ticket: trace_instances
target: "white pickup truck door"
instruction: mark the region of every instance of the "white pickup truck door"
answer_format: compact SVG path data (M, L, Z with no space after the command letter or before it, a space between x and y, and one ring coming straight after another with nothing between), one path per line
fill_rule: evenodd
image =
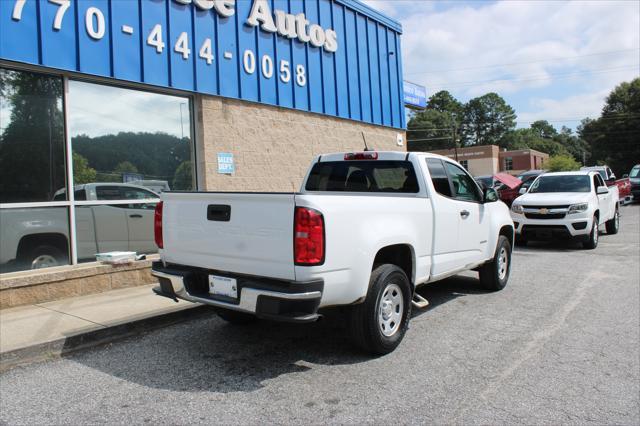
M435 192L430 195L432 199L434 227L433 232L433 258L431 275L440 275L460 268L464 262L458 249L459 227L459 215L460 207L458 202L452 198L451 187L447 174L442 161L436 158L427 158L426 161L431 179Z
M612 217L613 212L611 210L612 203L611 199L612 195L612 191L609 187L607 194L598 194L598 187L602 186L606 188L607 187L600 175L596 173L593 176L593 185L598 201L600 213L600 223L604 223L608 218Z
M460 267L466 267L471 264L484 260L489 231L488 216L485 206L482 202L483 196L473 178L456 164L445 162L447 171L452 187L454 202L458 211L458 249L460 253L460 259L463 263Z

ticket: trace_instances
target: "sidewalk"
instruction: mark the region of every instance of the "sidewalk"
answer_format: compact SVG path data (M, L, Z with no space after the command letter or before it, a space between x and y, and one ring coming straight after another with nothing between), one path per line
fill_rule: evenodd
M0 310L0 372L20 364L57 357L72 351L102 344L116 339L141 333L147 330L164 326L184 320L206 311L206 307L182 301L178 303L154 294L151 289L156 284L152 284L44 303Z

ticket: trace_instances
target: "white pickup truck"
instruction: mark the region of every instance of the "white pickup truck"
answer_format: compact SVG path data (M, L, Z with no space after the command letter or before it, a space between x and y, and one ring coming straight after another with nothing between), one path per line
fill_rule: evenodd
M401 341L407 328L412 304L421 308L429 303L414 292L417 286L437 281L465 270L479 270L481 285L492 291L503 289L509 277L514 228L507 208L492 188L482 192L474 180L460 165L445 157L423 153L365 152L320 155L312 164L299 193L266 193L164 192L155 214L155 235L162 260L154 263L152 272L160 281L154 292L160 295L214 306L221 317L231 322L245 322L256 317L296 322L317 321L320 308L346 306L353 337L364 350L378 354L390 353Z
M528 240L545 240L555 238L570 238L582 241L584 248L595 249L599 239L598 226L605 223L607 234L616 234L619 229L619 198L617 186L607 187L600 174L596 171L585 170L576 172L568 172L546 173L538 177L531 185L526 192L514 201L511 208L512 216L516 229L516 237L518 242L524 243Z

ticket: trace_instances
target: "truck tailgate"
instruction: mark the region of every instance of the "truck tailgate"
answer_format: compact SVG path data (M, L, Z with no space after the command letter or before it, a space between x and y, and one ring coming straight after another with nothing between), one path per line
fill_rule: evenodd
M286 194L274 193L169 193L161 195L164 202L163 213L163 236L164 242L163 257L166 262L231 272L291 280L295 279L293 252L293 226L295 197L293 193Z

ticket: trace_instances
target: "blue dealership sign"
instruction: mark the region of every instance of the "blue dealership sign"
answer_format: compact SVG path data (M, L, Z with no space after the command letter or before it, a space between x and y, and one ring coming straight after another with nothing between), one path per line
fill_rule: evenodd
M398 128L404 127L400 36L402 29L398 23L356 0L0 0L0 60L39 65L55 70L63 70L181 90L246 100L314 112Z
M405 105L411 108L415 108L422 109L426 108L427 101L426 88L422 86L412 83L404 81L404 101Z

